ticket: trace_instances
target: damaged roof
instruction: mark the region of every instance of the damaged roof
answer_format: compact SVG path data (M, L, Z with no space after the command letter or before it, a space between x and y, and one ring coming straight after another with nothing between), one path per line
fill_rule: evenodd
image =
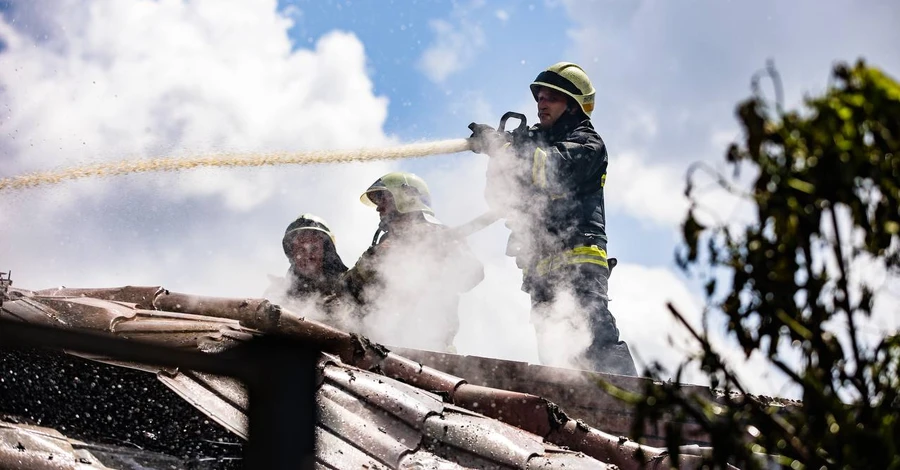
M67 469L90 470L104 470L124 468L132 468L139 460L144 468L198 468L178 458L168 455L135 448L123 448L85 442L69 438L55 429L31 425L0 421L0 469L25 468L32 470L62 470Z
M500 468L523 469L552 468L640 468L643 463L650 468L694 468L700 458L683 454L678 462L670 462L664 449L638 444L620 436L631 422L608 398L601 414L612 418L599 420L593 411L584 421L569 409L521 386L541 374L520 370L496 375L518 376L512 390L487 385L482 376L467 380L464 373L465 356L457 356L454 376L406 356L418 355L439 366L432 353L404 349L404 355L316 321L301 318L263 299L213 298L174 293L160 287L127 287L120 288L27 290L11 288L0 309L0 318L56 327L89 330L138 341L209 352L221 351L257 335L279 332L310 342L322 350L317 369L316 462L320 468L404 469L409 468ZM233 378L91 356L81 359L69 356L68 361L124 370L163 384L166 390L145 395L145 400L168 399L192 406L197 416L212 420L197 427L192 435L219 437L199 439L196 447L209 446L207 441L238 445L247 437L247 394L242 383ZM0 399L1 412L55 427L52 409L37 417L22 409L24 397L17 397L18 409L7 409L10 403ZM159 445L155 449L203 461L216 452L215 446L201 450L203 455ZM154 449L146 432L160 440L160 436L139 416L137 427L148 428L129 437ZM595 376L581 371L569 371L555 375L578 377L582 393ZM498 361L481 364L481 370L522 367L520 362ZM0 381L0 393L12 397L21 381ZM97 437L69 423L64 431L74 438ZM5 457L22 450L0 446L0 462ZM25 361L7 361L4 367L21 367ZM594 426L613 423L613 433ZM127 386L142 380L132 377L123 381ZM574 389L564 379L559 389ZM28 386L35 387L42 378L36 377ZM173 441L183 442L193 438L187 435ZM592 397L603 393L594 385ZM11 353L0 348L0 358ZM445 366L453 355L443 355ZM222 451L234 456L235 448ZM621 382L625 377L606 376ZM97 377L110 374L94 371Z

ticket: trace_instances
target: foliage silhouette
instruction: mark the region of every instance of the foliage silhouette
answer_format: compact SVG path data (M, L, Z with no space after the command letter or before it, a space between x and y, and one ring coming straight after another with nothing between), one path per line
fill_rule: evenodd
M876 292L885 285L867 282L866 270L879 270L885 280L897 280L900 268L900 84L861 59L854 65L836 63L829 87L821 96L806 97L801 110L785 112L781 100L781 84L773 65L753 78L753 96L736 106L744 136L740 144L732 144L725 155L736 179L747 166L755 178L749 191L739 192L726 176L717 178L720 186L745 198L754 206L757 223L738 227L724 223L706 225L695 217L703 205L690 180L698 165L689 172L686 193L692 204L682 226L683 242L675 256L680 267L704 280L707 307L704 315L723 315L728 335L736 339L746 356L758 352L802 391L802 405L781 407L779 402L749 395L747 389L713 345L707 320L701 329L693 328L671 304L669 309L700 346L673 374L652 363L646 374L659 381L639 394L618 393L635 404L638 415L632 435L639 440L644 426L665 418L698 423L711 436L712 450L706 454L710 467L760 468L773 461L787 468L900 468L900 336L896 331L873 339L859 329L861 319L871 316ZM715 389L723 390L715 400L686 393L678 384L684 369L698 365ZM775 85L777 98L774 108L763 99L759 87L761 77L769 76ZM677 455L683 440L677 424L669 424L667 443L670 453ZM790 348L800 360L787 360L781 352ZM674 375L674 381L660 383L661 378Z

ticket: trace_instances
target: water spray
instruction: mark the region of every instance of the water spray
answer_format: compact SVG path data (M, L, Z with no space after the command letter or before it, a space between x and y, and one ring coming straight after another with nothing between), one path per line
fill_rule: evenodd
M466 139L452 139L446 140L402 145L393 147L368 149L291 152L278 152L243 154L219 154L188 158L176 158L170 157L147 159L134 159L80 166L56 171L39 172L18 176L0 179L0 191L22 189L44 185L56 184L64 181L92 177L114 176L136 173L185 170L200 167L244 167L298 164L302 165L390 160L423 157L432 155L456 153L471 150L471 143Z

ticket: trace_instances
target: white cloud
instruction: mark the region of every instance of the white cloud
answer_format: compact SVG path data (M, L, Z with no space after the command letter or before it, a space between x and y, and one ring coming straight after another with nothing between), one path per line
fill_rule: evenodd
M510 16L510 15L507 11L502 9L499 9L495 11L495 15L501 22L505 22L509 20Z
M324 34L311 49L292 50L287 32L292 22L276 12L276 1L95 1L88 5L73 1L44 2L41 9L22 8L17 21L0 20L0 37L6 46L0 54L0 95L9 108L4 111L3 176L105 161L152 156L194 156L217 152L249 152L376 147L393 143L381 130L387 115L387 99L374 95L363 46L354 35L337 31ZM284 227L300 213L312 212L326 217L339 235L339 250L350 265L369 243L378 215L358 202L358 194L390 167L379 162L349 166L322 165L227 169L214 168L81 180L5 194L1 202L4 219L20 221L0 227L0 258L22 287L39 288L60 285L160 284L177 291L216 295L259 296L266 287L266 272L281 275L288 266L279 246Z
M672 302L678 310L687 315L689 320L696 321L701 310L701 305L697 298L690 292L683 281L668 269L660 267L656 268L624 263L617 266L610 277L610 310L616 318L622 339L629 343L632 353L645 364L657 359L667 366L676 366L682 354L672 354L673 348L683 354L687 334L683 329L674 327L674 319L666 307L666 302Z
M131 2L93 2L81 24L75 23L50 42L60 44L55 48L13 32L8 37L14 45L1 55L7 97L13 109L8 125L17 131L18 160L30 168L59 159L60 155L107 159L180 150L192 151L285 148L320 148L338 140L348 145L384 143L381 126L386 114L386 99L372 95L372 84L364 72L365 55L361 43L351 34L335 32L323 36L314 50L292 50L286 32L291 22L275 13L275 2ZM59 10L71 13L79 7L61 3ZM355 104L356 113L347 112Z
M684 278L667 268L622 264L616 267L610 279L610 309L616 318L622 340L627 342L640 368L652 362L657 362L671 372L683 363L688 354L696 350L696 343L685 328L679 323L667 308L666 303L671 302L675 308L696 331L701 331L703 302L699 296L690 290ZM733 340L723 336L724 329L711 319L710 339L742 379L752 393L795 397L797 390L785 388L786 378L767 363L760 354L754 354L748 361L734 344ZM709 385L705 377L696 366L685 370L681 380L686 383Z
M675 228L685 215L688 205L687 199L683 195L683 175L666 166L649 164L641 155L631 152L617 152L610 156L610 164L607 176L606 190L607 206L610 212L621 211L634 215L637 219Z
M423 53L418 62L420 70L430 79L435 82L440 83L453 74L461 71L472 63L478 51L485 46L485 35L480 25L461 19L454 24L444 20L433 20L428 24L435 34L435 41Z
M675 154L668 159L657 159L652 144L659 135L659 124L653 110L634 105L620 111L624 118L616 132L604 133L610 154L606 189L608 210L613 214L628 215L648 227L661 227L677 230L683 220L691 203L684 194L689 170ZM694 195L703 204L697 214L702 223L718 223L727 222L735 224L754 220L746 203L723 187L718 180L719 176L725 176L729 184L744 188L752 175L745 171L737 181L731 180L731 172L719 165L705 164L691 175L690 179L695 189ZM713 130L708 139L712 148L720 151L728 146L722 144L734 140L734 131Z

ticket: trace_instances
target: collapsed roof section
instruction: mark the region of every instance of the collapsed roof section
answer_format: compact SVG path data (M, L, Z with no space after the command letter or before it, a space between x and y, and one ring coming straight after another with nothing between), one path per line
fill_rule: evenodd
M318 368L316 451L317 463L325 468L437 468L609 468L640 468L643 463L650 468L695 468L700 458L683 454L678 462L671 462L664 449L642 446L623 437L631 423L629 411L606 398L605 404L591 412L590 404L553 403L539 394L552 390L552 381L531 379L542 376L562 378L555 395L577 402L572 382L578 377L580 402L596 400L605 393L590 381L605 377L620 385L638 385L642 379L601 375L478 358L481 367L474 384L466 379L465 359L455 360L455 376L391 351L368 340L295 315L263 299L210 298L170 292L160 287L126 287L119 288L27 290L10 288L0 310L0 318L67 329L86 329L132 340L208 352L222 351L259 334L275 333L295 337L323 351ZM231 378L92 356L90 360L152 373L169 389L234 435L246 439L248 399L242 384ZM483 372L492 368L510 378L511 390L486 386ZM590 418L576 421L562 409L585 411ZM431 353L409 350L404 353L436 360ZM542 387L529 393L527 383L543 383ZM594 422L613 427L613 433L596 428ZM442 356L444 365L451 363L451 356Z

